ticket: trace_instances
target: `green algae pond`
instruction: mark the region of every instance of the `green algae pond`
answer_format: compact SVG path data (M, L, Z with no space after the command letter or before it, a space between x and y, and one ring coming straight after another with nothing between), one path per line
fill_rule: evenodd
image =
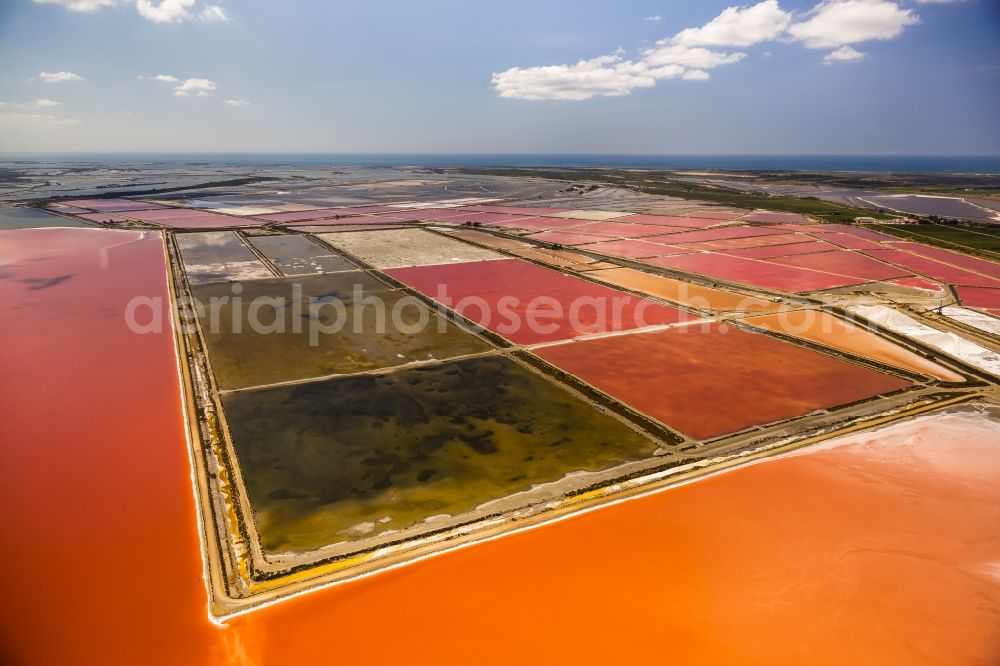
M577 471L598 471L653 456L658 444L557 385L503 356L489 356L325 381L230 393L223 396L231 436L264 551L274 553L305 552L328 545L410 528L436 516L452 516Z

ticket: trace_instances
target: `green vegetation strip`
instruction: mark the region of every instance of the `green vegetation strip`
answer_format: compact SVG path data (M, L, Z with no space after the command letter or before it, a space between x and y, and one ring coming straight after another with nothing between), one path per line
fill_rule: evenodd
M928 224L887 225L863 225L867 228L909 240L917 241L949 249L957 250L991 259L1000 259L1000 230L987 227L974 227L963 225Z

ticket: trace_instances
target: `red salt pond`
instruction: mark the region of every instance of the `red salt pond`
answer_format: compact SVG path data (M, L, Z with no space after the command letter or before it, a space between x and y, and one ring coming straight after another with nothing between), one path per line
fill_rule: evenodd
M973 307L991 309L1000 309L1000 288L957 287L957 292L963 304Z
M820 241L811 241L799 243L759 247L742 248L738 249L721 250L722 254L747 258L758 258L762 259L773 257L833 251L836 247Z
M785 245L811 242L812 238L803 234L793 233L780 233L772 235L763 235L696 242L683 244L696 249L707 250L741 249L759 247L767 247L777 245Z
M848 250L840 250L833 252L812 253L795 256L773 258L766 261L784 265L803 268L870 280L883 280L909 276L910 272L906 270Z
M921 275L950 284L963 286L984 287L1000 287L1000 280L992 278L945 263L897 249L884 249L880 250L865 250L864 253L875 258L901 266Z
M470 211L500 213L511 214L522 216L535 216L548 215L567 211L572 209L562 208L544 208L522 207L491 205L478 205L465 207L464 210Z
M167 219L194 217L213 214L200 209L193 209L177 207L160 207L154 210L135 211L129 214L129 218L142 220L150 222L159 222Z
M575 226L581 222L578 220L550 217L522 217L515 220L507 222L492 222L489 226L504 228L534 231L540 231L558 229Z
M250 227L264 225L264 222L246 218L240 218L226 215L206 213L200 215L181 218L174 218L156 221L155 224L174 229L201 229L212 228L216 229Z
M581 245L591 243L599 242L606 239L602 236L588 235L581 233L574 233L571 231L553 231L533 234L529 236L530 240L566 245Z
M865 281L860 279L820 272L802 268L786 266L749 259L713 253L701 253L679 256L656 258L656 265L705 275L718 278L781 291L798 292L812 291L857 284Z
M814 237L825 241L846 249L864 250L865 249L883 249L885 246L877 242L850 234L842 233L821 233L814 231L808 232Z
M921 256L996 278L1000 278L1000 263L970 256L913 242L892 242L893 246Z
M840 232L860 238L883 242L888 241L898 240L897 237L889 235L863 228L844 224L825 224L811 227L812 231L827 232Z
M193 228L225 228L257 226L265 223L257 220L226 215L194 209L176 208L161 208L156 210L151 210L128 212L126 217L172 228L188 229Z
M613 256L629 258L643 258L666 255L670 253L670 248L661 244L649 243L639 240L615 240L579 246L579 249L603 253Z
M531 344L565 339L581 335L632 329L646 326L675 323L689 317L686 313L630 294L516 259L498 260L389 269L386 273L417 290L454 309L487 328L519 344Z
M565 230L570 233L577 233L614 238L636 238L647 236L661 235L665 232L661 226L633 223L624 223L617 221L601 221L581 224Z
M701 228L710 226L719 222L704 219L679 216L651 215L647 214L635 214L615 219L616 222L629 223L636 223L660 226L687 228Z
M689 254L694 254L698 252L697 250L683 246L676 246L662 245L661 256L642 259L642 262L651 265L657 265L660 260L668 256L673 256Z
M707 241L782 234L781 230L747 226L734 226L676 233L666 235L661 238L655 237L647 240L661 240L665 243L674 244L703 241Z
M415 219L434 221L441 221L467 214L466 210L454 208L427 208L407 211L407 214L412 214Z
M714 323L683 326L660 331L602 337L535 349L539 356L672 428L696 439L706 439L844 404L907 387L911 382L770 337L751 333L725 325Z
M796 231L808 233L812 233L820 231L832 232L831 225L807 224L769 224L768 228L787 231Z
M223 651L206 616L206 602L173 339L167 307L168 300L163 243L159 233L85 229L0 231L0 249L5 277L0 283L3 308L0 335L3 363L3 463L0 467L0 501L6 509L0 559L7 610L0 622L0 649L4 663L146 663L220 656ZM161 333L136 334L126 324L126 306L134 297L160 299ZM154 312L146 306L136 312L137 323L150 323Z
M117 312L132 295L166 294L161 253L149 235L85 229L0 232L4 270L20 278L0 281L4 302L17 308L4 314L4 476L0 496L9 508L1 558L7 612L0 619L0 648L5 664L259 664L346 661L468 663L470 655L483 664L593 662L663 663L665 651L676 663L815 664L1000 663L999 563L1000 451L996 421L961 415L930 416L713 477L266 607L217 627L208 621L170 333L135 336L121 332ZM519 629L498 642L496 628L509 626L514 617ZM48 288L32 289L68 273L74 276ZM385 623L387 609L407 621Z
M89 221L102 223L111 222L122 222L130 219L126 213L94 212L96 213L75 213L75 217L81 218Z

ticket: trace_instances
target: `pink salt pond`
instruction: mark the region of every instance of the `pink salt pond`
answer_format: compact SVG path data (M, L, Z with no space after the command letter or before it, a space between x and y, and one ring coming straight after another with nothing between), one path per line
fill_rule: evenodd
M783 265L803 268L870 280L882 280L910 276L910 271L898 267L849 250L838 250L840 251L805 254L794 256L772 258L767 261Z
M560 340L584 335L634 329L649 326L676 323L691 317L685 312L611 288L517 259L502 259L487 261L388 269L388 274L489 329L518 344L530 344Z
M660 258L656 260L657 265L684 271L688 271L721 279L776 290L790 292L803 292L827 289L862 283L863 279L837 275L801 268L730 256L714 253L698 253L686 255Z

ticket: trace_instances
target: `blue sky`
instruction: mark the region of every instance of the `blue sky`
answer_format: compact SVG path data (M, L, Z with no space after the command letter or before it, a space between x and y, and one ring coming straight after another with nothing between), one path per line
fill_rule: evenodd
M719 153L738 154L1000 154L1000 2L989 0L938 2L911 0L764 0L760 3L649 1L420 2L295 0L4 0L0 12L0 151Z

